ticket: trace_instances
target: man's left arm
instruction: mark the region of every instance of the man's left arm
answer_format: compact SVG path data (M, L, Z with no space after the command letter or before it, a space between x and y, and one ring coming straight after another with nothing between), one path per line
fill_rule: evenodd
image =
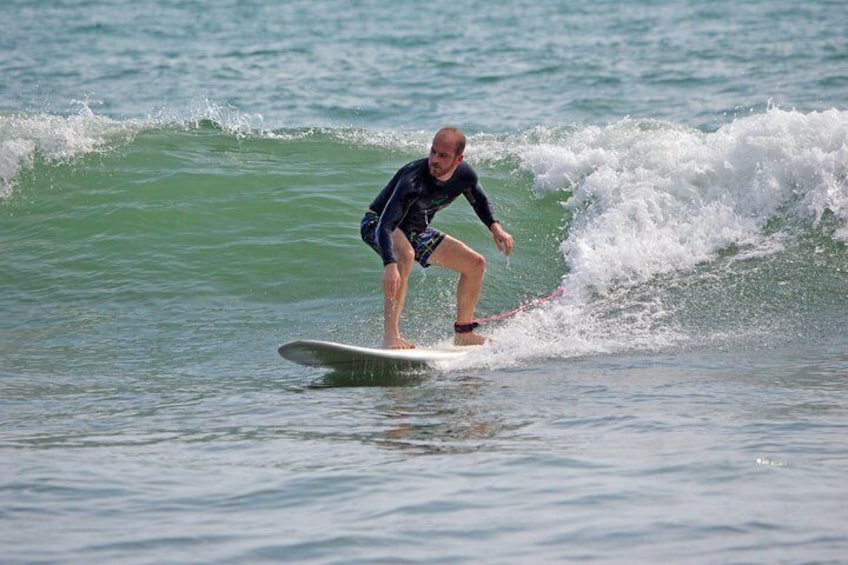
M472 189L465 194L476 213L483 223L487 225L492 235L498 249L507 256L510 254L514 245L514 239L494 217L491 206L488 199L479 182L475 182Z

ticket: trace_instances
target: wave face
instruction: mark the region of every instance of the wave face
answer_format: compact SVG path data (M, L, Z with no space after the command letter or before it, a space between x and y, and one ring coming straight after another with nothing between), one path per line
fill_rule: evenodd
M490 256L490 268L479 314L493 314L562 286L568 291L556 301L491 328L501 349L484 362L509 365L531 357L556 357L720 343L766 345L790 339L828 336L844 317L846 246L848 239L848 114L837 111L806 113L775 109L738 119L712 133L662 121L622 120L608 126L541 127L517 134L475 134L469 139L468 160L479 169L499 216L519 240L516 252L508 261L496 255L487 235L461 201L438 216L439 227L464 239ZM105 338L93 327L91 340L135 340L139 324L165 319L176 328L192 323L189 312L214 313L230 321L256 316L255 307L287 319L278 338L328 334L354 341L377 339L378 261L358 239L357 224L365 205L400 164L427 152L429 133L314 129L260 130L238 113L210 112L186 122L116 121L85 110L74 116L33 115L2 118L0 156L3 197L7 310L24 326L34 310L93 308L94 318L109 317ZM453 278L435 270L416 272L407 319L410 331L431 342L444 338L453 316ZM266 342L259 334L246 336L245 343Z

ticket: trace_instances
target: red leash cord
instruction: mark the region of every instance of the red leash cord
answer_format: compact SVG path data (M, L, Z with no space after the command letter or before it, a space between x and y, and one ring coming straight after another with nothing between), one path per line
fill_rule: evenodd
M527 309L547 302L565 293L565 288L559 287L548 296L534 299L521 304L521 305L510 311L482 318L475 319L474 322L480 324L505 319L513 316Z

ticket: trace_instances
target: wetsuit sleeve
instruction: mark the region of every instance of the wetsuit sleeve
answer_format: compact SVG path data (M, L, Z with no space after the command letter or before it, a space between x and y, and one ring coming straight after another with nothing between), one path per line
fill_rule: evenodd
M465 196L471 205L477 215L484 224L488 227L497 222L494 216L490 203L479 182L475 182L472 187L464 192Z
M376 241L379 247L384 266L397 261L393 254L392 233L398 226L406 215L412 202L412 188L411 183L405 180L401 180L397 184L391 196L384 207L376 229Z

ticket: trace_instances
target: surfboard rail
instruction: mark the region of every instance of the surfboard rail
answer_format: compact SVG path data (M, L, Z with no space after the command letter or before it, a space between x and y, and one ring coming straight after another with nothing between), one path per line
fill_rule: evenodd
M322 340L304 339L281 344L278 348L279 355L285 359L306 366L332 369L341 371L374 372L422 368L436 362L457 359L468 353L471 348L467 347L395 349L373 348Z

